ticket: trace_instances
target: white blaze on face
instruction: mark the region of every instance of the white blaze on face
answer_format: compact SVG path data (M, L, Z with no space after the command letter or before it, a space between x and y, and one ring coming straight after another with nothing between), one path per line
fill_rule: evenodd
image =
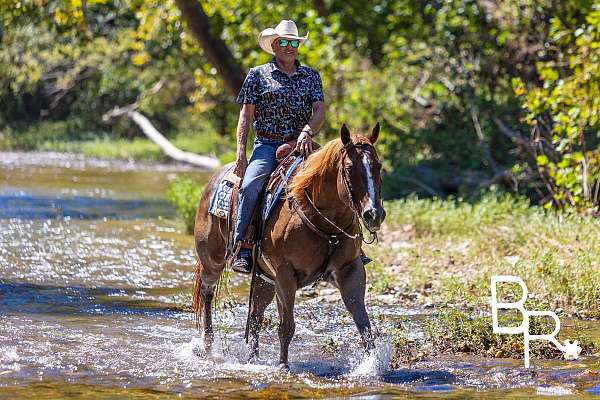
M367 154L363 153L362 160L363 167L365 168L366 177L367 181L367 185L368 203L365 209L376 208L375 186L369 163L369 160Z

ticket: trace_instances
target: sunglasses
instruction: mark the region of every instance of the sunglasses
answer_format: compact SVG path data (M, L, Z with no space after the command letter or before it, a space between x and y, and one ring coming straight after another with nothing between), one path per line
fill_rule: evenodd
M298 48L300 44L300 40L294 39L293 40L287 39L279 39L278 41L278 45L283 48L288 47L288 44L291 44L291 47L294 48Z

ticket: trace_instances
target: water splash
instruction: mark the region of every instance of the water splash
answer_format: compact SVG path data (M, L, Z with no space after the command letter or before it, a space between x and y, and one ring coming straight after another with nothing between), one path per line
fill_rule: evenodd
M389 371L392 352L392 345L387 341L381 340L377 340L375 344L375 349L370 352L366 352L362 358L358 363L351 371L348 375L351 377L377 377L382 375Z

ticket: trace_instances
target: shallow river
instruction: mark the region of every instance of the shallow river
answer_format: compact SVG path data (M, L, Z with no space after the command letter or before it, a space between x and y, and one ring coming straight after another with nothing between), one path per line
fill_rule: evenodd
M169 182L184 174L204 181L208 175L180 167L108 162L54 154L0 153L0 398L134 398L147 399L179 397L248 398L302 397L307 398L522 398L560 396L579 398L600 396L599 357L589 357L577 362L532 360L533 369L522 369L522 360L500 360L469 357L447 357L423 360L397 369L389 368L390 345L385 333L392 324L417 322L431 317L426 310L370 305L369 311L381 334L376 355L365 357L359 345L355 327L340 302L325 301L304 291L296 308L297 328L290 350L290 373L277 368L276 311L272 304L266 312L270 324L261 337L261 360L253 364L245 364L246 348L242 337L245 324L247 283L244 278L235 277L227 305L216 313L217 343L210 357L197 356L201 342L191 315L183 306L189 304L194 262L192 238L184 234L163 194ZM327 343L334 343L337 351L327 351Z

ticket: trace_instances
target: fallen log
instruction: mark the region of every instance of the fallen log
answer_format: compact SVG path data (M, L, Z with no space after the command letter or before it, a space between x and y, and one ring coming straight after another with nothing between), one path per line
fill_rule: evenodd
M118 116L126 116L132 119L140 128L147 137L160 147L164 154L177 161L188 163L200 167L210 169L214 169L220 166L220 162L217 158L190 153L177 148L163 135L157 130L148 118L136 110L138 102L124 107L117 107L102 116L102 120L107 121Z

